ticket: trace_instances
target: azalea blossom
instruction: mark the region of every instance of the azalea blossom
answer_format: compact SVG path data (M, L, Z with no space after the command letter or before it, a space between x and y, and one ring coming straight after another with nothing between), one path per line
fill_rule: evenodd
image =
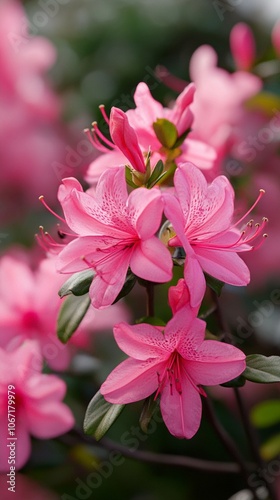
M14 443L13 454L15 458L15 465L17 470L24 466L28 459L31 452L31 442L30 435L40 439L51 439L69 431L74 426L74 419L70 410L62 401L66 391L66 383L56 376L41 373L43 359L37 341L27 340L22 345L12 352L8 352L0 347L0 435L2 446L0 458L0 472L10 471L9 459L12 443ZM9 415L9 427L7 417L7 403L10 399L9 408L14 408L14 413L11 409ZM8 429L12 429L15 434L9 434Z
M164 328L145 324L131 326L125 323L121 323L114 328L114 334L117 344L129 357L113 370L101 387L100 391L106 400L112 403L122 404L131 403L146 398L155 392L155 398L160 397L160 406L163 419L170 433L179 438L192 438L200 426L202 407L200 395L206 395L201 385L211 386L226 382L236 377L242 373L246 366L244 353L231 345L211 340L204 340L205 322L196 318L193 309L180 308Z
M262 225L256 224L253 230L252 220L247 224L246 229L238 230L236 227L251 211L263 194L262 189L255 205L238 221L233 224L234 202L234 191L226 176L217 176L212 183L208 185L203 173L194 165L187 163L177 168L174 176L175 196L168 192L164 193L165 207L165 213L172 225L177 236L170 238L169 245L183 247L186 254L184 270L184 276L190 292L192 307L199 306L204 295L206 286L203 271L224 282L237 286L246 286L250 280L250 273L247 266L237 253L252 250L254 241L258 244L258 240L268 219L263 218Z
M89 349L91 334L113 326L118 321L123 321L127 319L127 314L124 304L116 304L106 314L91 307L74 335L66 345L57 338L57 322L58 314L64 300L59 297L58 292L65 280L65 276L56 271L54 259L43 259L35 266L30 264L31 256L26 252L13 250L1 257L0 262L0 346L10 351L15 350L24 340L33 339L37 341L43 357L51 368L55 370L64 370L68 367L73 355L78 349Z
M67 224L77 237L63 248L57 258L58 270L63 273L71 273L92 267L96 274L90 287L89 292L93 306L99 309L113 303L124 284L129 266L134 274L146 280L159 283L169 281L172 276L172 261L169 251L155 235L160 226L163 209L163 203L160 190L155 188L149 190L145 188L138 188L128 195L123 167L118 167L104 172L100 178L95 192L92 196L84 192L78 181L73 178L65 179L59 190L59 197L65 216Z
M113 166L131 165L133 169L141 173L146 173L146 165L145 161L147 154L151 154L152 164L151 171L159 159L169 162L174 161L179 162L188 160L196 163L203 169L211 169L216 159L216 153L214 149L204 142L192 137L190 130L193 120L193 115L190 109L196 87L190 83L177 98L172 108L166 108L153 98L147 85L143 81L138 85L134 95L136 109L129 110L125 113L120 109L113 107L110 114L110 118L107 117L103 106L100 107L103 116L108 125L112 141L107 140L94 121L92 131L86 130L87 135L95 147L103 154L92 162L87 171L86 180L91 184L96 182L101 172ZM165 140L161 143L157 136L154 127L159 119L159 127L162 128L161 119L168 121L173 129L174 138L170 136L170 131L164 133ZM182 137L181 145L176 147L176 140ZM185 140L183 134L187 134Z

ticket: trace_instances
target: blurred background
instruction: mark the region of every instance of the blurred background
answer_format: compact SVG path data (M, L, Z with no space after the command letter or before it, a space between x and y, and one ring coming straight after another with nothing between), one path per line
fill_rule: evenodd
M280 61L276 59L271 43L271 29L280 16L280 1L232 0L49 0L1 1L0 6L0 84L2 108L0 122L0 247L2 254L15 245L33 249L34 237L39 225L50 228L54 221L37 199L42 193L50 205L55 208L57 187L63 177L75 176L82 180L87 167L97 154L82 132L94 120L102 122L98 105L104 104L108 112L113 105L125 110L133 106L133 94L139 81L147 81L154 97L167 105L177 94L162 82L155 69L162 65L177 77L189 82L189 61L194 51L202 44L211 44L218 54L219 66L231 72L235 69L229 46L229 34L235 24L243 20L252 27L256 40L258 73L262 73L266 92L273 93L274 100L270 108L280 109ZM115 464L107 449L83 443L78 436L71 434L49 441L33 441L32 454L28 463L18 475L16 499L91 499L166 500L172 497L177 500L226 500L245 486L238 475L192 471L182 468L145 463L115 456ZM265 207L278 216L273 226L275 237L266 253L261 253L252 264L252 285L246 290L225 289L222 300L238 346L249 352L280 355L280 302L272 299L274 290L280 290L279 233L279 192L277 187L273 200L268 196ZM139 431L140 404L126 409L109 433L108 438L136 449L197 457L224 462L231 459L204 419L198 433L190 442L173 439L162 423L157 423L148 436ZM111 333L94 337L93 357L87 370L85 357L61 377L68 383L67 403L75 414L77 426L82 429L84 413L89 402L110 370L123 358L115 345ZM213 392L219 416L242 450L246 459L251 460L244 434L230 389L220 388ZM279 384L265 387L247 383L243 390L251 409L264 399L279 400ZM277 438L264 452L266 457L278 461L280 422L276 420L274 426L259 429L262 444ZM233 182L240 190L253 170L241 167L240 175L233 174ZM161 310L161 297L166 297L166 289L161 287L157 306L159 314L168 320L169 311ZM28 41L41 37L41 46L27 53ZM273 179L263 181L275 185L279 160L278 155L273 161ZM143 296L139 286L128 300L129 305ZM273 476L273 481L280 486L280 466L279 473ZM139 317L144 314L140 305L134 314ZM267 165L262 164L261 176L265 178ZM92 472L96 473L88 484L87 479ZM265 62L275 60L272 68ZM256 335L252 336L248 328L254 329Z

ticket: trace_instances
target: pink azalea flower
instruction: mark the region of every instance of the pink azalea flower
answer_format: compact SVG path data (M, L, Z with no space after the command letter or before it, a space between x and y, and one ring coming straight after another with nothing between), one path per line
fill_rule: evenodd
M250 27L245 23L240 22L235 25L232 29L230 35L230 43L232 55L234 59L236 66L239 70L249 70L252 66L255 60L256 56L256 50L254 36L252 31Z
M157 119L164 118L171 122L176 127L178 138L190 129L193 119L193 115L190 108L195 90L193 83L186 87L183 92L179 95L172 108L164 108L158 101L154 100L147 85L141 82L137 87L134 97L136 105L136 109L125 112L113 106L109 120L102 106L100 109L107 122L113 142L109 141L101 132L95 122L92 131L86 130L87 135L95 147L104 154L92 162L87 171L86 180L91 184L96 182L100 173L109 167L130 164L133 169L141 173L146 173L146 168L144 159L150 151L152 162L151 169L161 158L164 162L168 157L168 153L173 154L173 150L169 151L163 147L156 135L153 126ZM217 157L215 150L203 141L198 140L190 132L187 137L175 152L175 161L180 162L188 160L196 163L203 169L211 169Z
M82 188L77 180L72 178L65 179L59 191L59 197L65 216L68 225L78 236L65 247L58 256L58 270L63 273L72 273L91 267L96 273L89 291L93 307L99 308L111 305L122 288L129 266L134 274L146 280L159 283L169 281L172 276L172 260L168 250L155 235L160 226L163 208L163 203L159 189L138 188L128 195L123 168L119 167L104 172L100 178L93 196L83 192Z
M36 341L25 341L20 347L12 352L7 352L0 347L0 435L2 446L0 458L0 469L3 473L11 468L8 462L11 447L6 446L13 443L16 463L16 469L20 469L27 461L31 451L31 444L30 435L40 439L51 439L68 431L74 426L74 419L70 410L62 401L66 391L65 382L53 375L41 374L42 364L42 358L39 347ZM14 395L9 398L15 403L10 405L16 411L10 413L10 418L15 417L15 439L8 434L7 405L9 386Z
M136 108L126 112L130 123L136 132L141 148L147 151L150 149L161 154L162 146L154 132L153 125L159 118L164 118L171 122L176 127L179 137L192 127L193 123L193 115L191 108L195 92L195 87L193 83L189 84L177 98L172 108L166 108L153 98L147 85L142 81L137 87L134 95L134 99L136 104ZM176 159L176 162L182 162L186 161L197 162L200 168L205 169L211 169L216 159L216 151L204 141L197 139L191 132L180 147L181 151Z
M251 222L243 232L237 230L236 225L244 219L256 204L237 222L233 225L234 197L234 191L226 176L217 176L209 186L201 171L195 166L191 164L186 164L178 167L174 176L175 196L168 193L164 193L166 217L170 220L177 235L168 242L170 246L182 246L186 253L184 276L190 292L192 307L199 306L204 295L206 286L203 271L224 282L237 286L246 286L250 279L249 269L244 262L236 253L253 249L251 243L258 238L267 220L264 218L262 224L253 230ZM262 197L263 192L261 191L258 200Z
M260 78L247 72L239 71L231 74L222 68L217 67L217 54L211 46L203 45L194 52L190 61L190 75L196 86L196 92L191 107L194 117L194 121L192 127L196 138L209 144L214 147L218 154L220 161L231 148L231 135L234 130L242 121L245 113L244 104L247 100L255 95L261 90L262 82Z
M125 404L141 400L155 393L155 398L160 397L160 406L164 422L172 435L181 438L192 438L200 426L202 407L200 394L205 395L201 385L215 385L229 381L242 373L246 366L244 353L233 346L216 341L204 340L205 322L195 317L195 313L190 309L181 308L174 316L165 328L142 324L131 326L125 323L121 323L114 328L115 339L119 346L129 357L114 369L102 385L100 390L106 400L112 403Z
M54 259L43 259L38 266L32 268L29 261L31 257L23 252L19 253L14 252L14 255L4 255L0 260L0 346L10 351L15 350L25 339L33 339L37 341L43 357L51 368L55 370L65 370L68 366L74 353L80 348L88 348L90 341L90 334L112 326L118 321L123 321L127 316L124 306L119 304L112 306L112 313L107 311L106 317L99 311L90 308L86 316L70 341L65 345L57 338L57 321L58 313L64 299L60 299L58 292L65 280L65 276L56 271Z

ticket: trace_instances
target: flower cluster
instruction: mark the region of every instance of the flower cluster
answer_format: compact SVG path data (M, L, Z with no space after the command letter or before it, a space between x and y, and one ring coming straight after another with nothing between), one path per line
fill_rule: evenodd
M160 78L180 93L169 106L164 106L153 97L147 83L139 82L134 93L135 108L125 111L114 106L108 114L104 106L99 106L107 131L96 122L85 132L90 142L100 153L88 167L82 181L72 177L62 178L57 197L62 213L57 215L40 195L41 203L60 220L55 238L41 227L36 238L46 255L38 256L38 248L32 253L15 248L0 257L0 407L1 411L0 434L6 441L7 431L5 409L8 386L15 387L17 415L17 469L23 467L31 453L30 435L42 439L52 438L70 430L74 423L74 416L63 401L67 385L55 375L42 373L45 365L49 371L66 371L78 349L91 353L92 332L109 328L113 332L116 343L127 356L109 375L97 393L103 408L144 400L158 402L164 422L170 433L179 438L191 439L199 429L202 416L202 399L208 397L207 387L227 383L243 374L246 367L246 355L223 336L211 331L202 315L216 291L225 284L242 288L250 283L249 255L256 255L266 238L267 218L262 216L265 188L279 201L279 191L274 180L278 171L277 141L272 140L268 149L270 177L264 179L257 173L250 189L250 201L235 203L235 194L226 162L229 157L249 167L251 157L258 150L256 165L261 161L261 150L247 133L259 124L267 124L267 116L256 107L262 87L262 79L251 72L256 60L256 50L252 32L245 24L238 24L231 32L230 41L232 57L237 70L231 74L217 66L217 53L209 46L198 47L190 61L190 83L177 79L161 68L157 70ZM1 154L3 169L1 191L25 178L25 197L34 198L43 181L46 187L45 195L52 205L53 182L47 171L36 159L37 152L43 164L52 160L41 152L49 148L41 141L39 124L56 122L59 103L42 76L55 58L53 47L40 37L11 38L11 32L19 34L21 9L15 0L4 0L0 8L3 36L0 40L0 54L4 63L0 83L5 102L0 132L4 148ZM139 285L147 291L147 316L131 325L125 302L118 302ZM161 285L168 295L169 322L155 315L153 293ZM6 139L12 129L20 146L15 150ZM275 27L273 37L275 50L279 54L279 28ZM0 458L0 471L6 471L8 450ZM61 152L60 141L51 140L58 159ZM250 216L257 206L261 216L256 223ZM280 129L271 119L271 130ZM29 160L29 146L24 132L31 139ZM271 228L278 232L278 220ZM98 407L98 421L103 410Z
M134 97L136 108L126 111L113 107L108 117L103 106L99 107L109 129L110 139L104 135L96 122L85 133L102 154L89 166L86 178L90 185L85 192L76 178L64 178L57 194L63 211L62 217L64 240L59 243L42 231L39 242L53 256L58 272L69 274L75 273L92 272L92 280L88 288L91 305L98 309L107 308L128 293L137 280L148 288L154 284L169 283L169 302L173 316L166 325L144 322L132 326L124 322L115 325L114 334L117 344L129 356L109 376L99 391L109 403L124 404L148 398L160 399L160 407L164 421L170 432L177 437L190 438L198 431L201 418L201 396L207 396L203 387L227 382L240 375L246 367L244 352L226 343L205 338L206 323L197 317L206 292L207 276L234 286L246 286L250 280L249 268L238 254L259 248L267 235L264 231L267 219L255 224L248 216L265 193L262 189L251 207L241 216L236 216L234 204L234 189L226 176L217 174L218 164L228 147L233 128L244 112L243 102L261 89L261 80L241 69L250 62L240 60L240 70L231 76L215 67L215 55L210 48L205 47L192 57L191 71L195 83L187 84L171 107L166 108L153 98L147 85L143 81L137 86ZM173 265L181 265L182 277L174 286ZM204 100L211 97L216 113L209 112ZM209 84L216 88L217 100L209 92ZM238 46L235 51L238 60Z

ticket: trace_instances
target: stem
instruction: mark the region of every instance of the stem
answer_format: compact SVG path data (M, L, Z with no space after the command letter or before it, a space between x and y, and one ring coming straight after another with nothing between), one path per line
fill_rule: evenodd
M221 330L220 340L224 340L226 342L233 344L233 338L231 333L226 322L220 306L219 299L216 293L212 290L211 291L211 295L213 300L216 307L214 313L215 311L216 318Z
M154 283L150 282L147 282L146 284L147 298L147 316L151 317L154 316Z
M239 470L241 473L248 487L251 491L253 495L254 500L258 500L258 497L256 493L254 488L250 484L250 480L251 472L248 467L242 455L239 451L234 442L230 436L222 426L216 417L213 406L212 401L208 397L204 402L206 409L207 416L215 431L229 453L235 460L239 466Z
M258 440L256 435L255 430L252 426L249 419L247 410L244 403L240 390L238 388L234 388L235 395L239 409L244 425L244 429L254 458L261 470L264 470L266 466L265 462L262 459L260 455L259 448ZM261 476L261 479L264 480L268 492L271 500L277 500L272 484L268 482L264 476Z
M234 388L235 395L239 409L242 421L247 438L254 458L255 458L256 462L261 469L264 470L265 464L262 459L259 452L259 448L255 433L253 428L248 417L248 414L246 409L240 392L238 388ZM223 335L222 336L223 340L228 341L231 345L233 339L228 327L220 306L219 300L216 294L213 293L212 296L217 307L216 314ZM277 500L273 489L271 484L267 480L263 475L261 477L265 484L271 500Z
M240 470L239 466L235 463L231 462L222 462L206 460L177 455L165 454L159 454L147 451L131 449L125 446L107 438L104 438L99 442L92 437L84 435L79 429L76 428L71 430L68 434L62 437L65 441L77 437L87 444L97 445L109 451L116 451L120 453L125 457L130 459L137 460L148 463L159 464L169 466L179 467L207 472L220 473L239 474ZM250 470L254 470L254 464L248 463L247 465Z

